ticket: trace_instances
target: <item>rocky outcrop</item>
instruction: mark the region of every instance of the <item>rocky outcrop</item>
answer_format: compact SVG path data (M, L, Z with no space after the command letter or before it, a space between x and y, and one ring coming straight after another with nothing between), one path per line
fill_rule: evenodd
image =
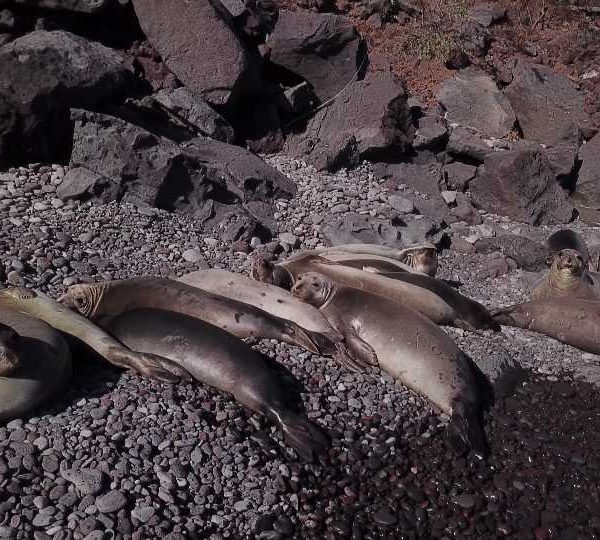
M184 145L180 145L112 116L79 110L74 110L73 115L75 123L74 143L69 174L61 184L59 194L64 198L74 198L104 202L115 200L174 211L195 213L205 221L209 221L235 210L241 210L260 220L261 215L273 214L272 199L291 195L296 191L293 182L256 156L241 148L206 138L197 138Z
M166 2L162 0L134 0L133 5L143 31L166 64L185 86L196 92L211 105L232 107L245 97L261 91L259 78L260 58L257 51L246 44L236 33L231 15L218 0L193 0L185 2Z
M514 126L516 119L515 114L509 101L497 87L493 79L484 73L474 68L470 68L460 71L452 78L445 81L438 92L437 99L447 112L447 120L476 130L485 135L497 138L501 138L507 135Z
M126 68L124 61L116 52L102 45L62 31L34 31L0 48L0 93L5 101L11 104L18 121L16 126L5 137L4 154L10 154L11 159L56 160L61 151L70 145L71 126L69 115L69 107L91 107L118 99L123 92L134 84L133 73ZM0 127L0 132L7 130Z
M593 132L589 115L585 111L585 96L570 80L546 66L520 61L513 71L513 83L504 91L515 112L525 139L552 146L561 143L579 144L583 136L590 137Z
M469 10L468 15L469 20L477 23L486 28L503 19L506 15L506 8L497 3L485 2L481 2L476 4Z
M493 148L484 142L480 136L462 127L457 127L452 130L449 138L447 148L448 153L454 156L467 159L478 163L482 163L487 155L493 152Z
M409 148L414 136L411 113L407 103L407 94L403 83L391 73L379 73L365 80L356 82L351 85L344 96L318 112L309 122L305 132L290 137L286 143L286 151L289 155L308 161L318 169L335 170L343 166L352 166L364 159L371 159L375 160L391 156L398 158Z
M308 81L313 87L318 98L323 102L331 98L353 79L359 65L363 60L359 55L361 48L361 38L348 19L337 15L327 14L318 14L282 11L274 32L268 40L271 61Z
M580 147L578 157L581 162L576 187L575 196L579 205L595 209L600 209L600 132L588 142Z
M573 205L567 194L556 181L556 175L545 155L539 150L531 148L522 148L504 152L496 152L486 156L484 165L485 169L483 173L470 183L470 190L475 205L489 212L510 217L515 220L535 225L547 225L569 222L573 216Z

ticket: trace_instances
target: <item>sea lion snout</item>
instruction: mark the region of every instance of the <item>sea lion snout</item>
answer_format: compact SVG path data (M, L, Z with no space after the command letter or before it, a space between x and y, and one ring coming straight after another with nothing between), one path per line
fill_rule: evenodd
M329 298L332 287L328 279L323 275L316 272L309 272L301 274L291 290L292 294L304 301L316 307L321 307Z
M557 256L557 268L560 270L565 270L574 271L580 273L584 271L585 264L583 258L576 250L562 250Z

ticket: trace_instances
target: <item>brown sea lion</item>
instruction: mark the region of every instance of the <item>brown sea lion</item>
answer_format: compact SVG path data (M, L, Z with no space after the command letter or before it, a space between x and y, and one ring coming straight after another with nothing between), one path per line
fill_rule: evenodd
M311 352L320 353L317 345L307 332L294 323L272 315L261 309L172 280L150 277L74 285L58 300L90 319L95 321L99 316L116 315L135 309L146 308L160 309L186 314L214 325L240 338L252 337L274 339L303 347Z
M100 318L99 324L132 350L159 355L168 358L184 367L197 380L232 395L240 403L249 409L268 418L282 430L288 443L306 460L311 460L314 454L322 453L329 444L328 439L320 429L303 415L298 414L289 408L285 392L275 373L267 364L264 357L245 343L224 330L195 318L175 312L150 309L141 309L127 312L116 317Z
M437 324L454 326L471 331L481 329L498 329L498 325L493 320L483 306L478 306L476 310L469 302L457 302L459 292L445 295L445 289L441 286L434 291L401 279L393 279L377 273L368 272L334 263L318 256L308 255L294 259L290 262L285 261L279 266L273 266L269 261L253 260L253 275L289 290L301 274L312 271L320 272L340 285L361 289L390 299L408 306L422 314ZM431 283L431 289L436 289Z
M0 289L0 313L13 312L29 315L50 325L55 329L84 343L112 364L122 367L132 369L152 378L168 381L176 381L182 378L189 378L189 374L179 366L167 359L152 355L144 354L131 351L88 320L40 292L22 288Z
M390 300L365 291L337 285L321 273L309 272L301 276L293 287L293 294L319 308L337 330L343 334L357 334L374 348L381 368L393 377L415 391L425 396L451 418L448 428L449 440L460 454L470 448L481 457L485 452L485 443L481 419L482 407L476 381L468 360L446 333L416 311Z
M535 284L530 295L532 300L540 300L550 298L578 298L591 300L600 298L600 281L594 278L591 273L586 270L587 264L579 251L574 249L563 249L552 255L552 265L550 271Z
M496 321L503 325L516 327L541 333L584 351L600 355L600 301L567 298L563 298L558 301L554 299L544 299L492 310L492 314Z
M65 386L71 377L71 353L68 345L60 333L49 325L38 319L17 310L9 309L4 304L0 309L0 423L21 417L29 413Z

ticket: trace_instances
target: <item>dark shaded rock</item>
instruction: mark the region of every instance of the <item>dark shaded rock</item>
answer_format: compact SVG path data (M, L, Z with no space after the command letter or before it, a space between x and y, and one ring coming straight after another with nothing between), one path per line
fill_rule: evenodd
M163 89L176 89L179 85L176 76L170 71L158 53L152 46L149 41L145 40L130 47L127 53L131 60L132 65L137 75L142 78L156 91Z
M243 4L243 9L240 13L236 13L234 18L235 24L239 31L254 43L259 44L264 43L266 36L274 31L279 16L279 12L277 4L274 0L246 0ZM230 0L229 4L233 3Z
M448 131L442 117L433 114L423 116L417 120L417 128L412 146L416 150L427 149L435 151L442 149L447 141L448 135Z
M493 148L486 144L478 135L474 134L462 127L456 127L451 133L447 146L447 150L451 155L468 158L479 163L484 162L485 156L493 152Z
M274 33L270 35L267 43L271 52L270 58L272 62L301 77L310 83L319 99L323 102L333 97L352 80L363 58L358 56L361 50L361 40L359 34L348 19L337 15L281 11Z
M293 157L307 160L318 169L335 170L343 166L352 166L364 159L378 160L393 156L397 158L408 148L414 136L411 113L408 107L406 91L402 82L390 73L379 73L371 78L354 83L349 87L345 98L334 101L331 105L319 111L309 122L305 133L291 136L286 143L286 152Z
M24 6L45 9L80 12L81 13L96 13L102 11L112 3L112 0L12 0L13 3Z
M315 109L318 105L319 101L312 88L307 82L303 82L288 89L283 93L279 93L276 97L276 101L280 115L285 121L290 121Z
M247 46L234 30L234 24L231 16L218 0L179 2L173 3L160 0L134 0L133 5L142 29L171 71L183 82L186 87L196 92L211 105L230 107L246 96L261 92L259 77L260 58L257 51Z
M104 513L112 513L116 512L125 507L127 503L127 498L121 491L113 490L95 500L99 512Z
M482 219L478 211L474 208L469 199L464 193L456 192L455 195L455 202L450 212L460 220L464 221L471 225L477 225L482 223Z
M438 244L443 237L442 224L426 216L418 216L406 215L389 220L380 219L360 214L348 213L339 218L330 220L323 226L323 234L327 242L331 245L337 245L351 243L368 243L400 248L416 244L429 243Z
M463 50L458 48L453 48L449 53L445 60L444 64L447 69L456 70L463 69L471 64L469 57Z
M578 152L578 146L571 144L559 144L555 146L544 148L543 151L548 160L557 180L562 187L570 191L574 188L576 177L576 163Z
M514 126L516 119L515 114L509 102L502 92L498 89L493 79L480 70L473 68L469 68L460 71L452 78L445 81L442 85L437 95L437 99L447 112L447 120L472 128L491 137L501 138L507 135Z
M576 187L576 191L575 196L579 205L594 209L600 209L600 133L585 144L580 147L578 157L581 162Z
M547 248L542 244L523 236L508 234L495 237L482 238L477 240L474 245L476 253L487 254L498 252L514 260L520 268L529 271L538 271L543 269L547 269L546 259L548 255Z
M0 94L0 164L3 160L8 158L8 150L11 138L15 138L17 131L17 115L15 106Z
M502 20L506 15L506 8L497 3L485 2L475 4L469 11L468 16L470 20L479 24L484 27L488 27L497 22Z
M463 50L468 54L477 57L484 57L488 52L491 42L491 36L489 30L477 23L472 21L466 21L461 24L458 30L457 42L462 50Z
M261 154L273 154L282 150L285 141L282 128L277 104L270 99L263 100L254 100L251 106L245 107L239 116L239 129L241 136L245 141L247 146L250 151Z
M485 159L485 172L470 183L470 191L475 205L490 212L511 217L516 220L536 225L543 225L565 223L573 218L573 205L566 193L556 181L555 176L548 160L538 149L518 149L490 154Z
M70 145L71 125L69 114L69 107L92 107L116 98L134 83L133 74L126 68L123 60L116 52L101 45L62 31L52 32L36 31L19 38L0 49L0 93L14 106L18 119L18 133L13 133L9 140L4 141L4 152L10 154L11 160L23 159L56 160L57 156Z
M469 182L476 176L477 170L475 166L459 162L455 162L444 165L442 171L444 183L447 189L463 192L467 189Z
M387 180L386 186L392 189L397 189L402 185L410 188L418 192L432 195L439 196L440 191L439 187L441 179L441 173L440 166L436 164L422 165L417 165L410 163L387 164L383 163L378 163L373 166L374 174Z
M548 67L523 61L519 61L513 71L513 81L504 92L512 105L525 139L553 146L562 143L579 144L583 135L589 137L593 132L589 115L585 112L584 105L585 96L570 80Z
M206 138L197 138L181 146L155 135L115 117L79 110L73 112L75 123L74 145L71 160L71 167L75 172L66 176L60 188L60 193L101 202L116 200L151 206L172 211L192 212L205 221L221 219L223 212L229 212L237 206L242 207L253 216L274 213L271 203L274 198L285 197L296 192L293 182L253 154L242 148ZM78 186L85 187L84 193L78 192ZM88 170L87 174L77 168Z

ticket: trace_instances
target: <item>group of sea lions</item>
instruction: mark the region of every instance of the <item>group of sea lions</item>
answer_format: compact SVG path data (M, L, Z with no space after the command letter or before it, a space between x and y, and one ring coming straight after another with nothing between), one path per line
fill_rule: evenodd
M306 460L327 448L328 439L321 429L288 405L287 396L267 358L240 339L263 338L279 340L334 359L341 365L357 371L376 366L428 399L450 418L447 430L449 443L460 454L470 450L479 457L487 453L481 414L490 399L488 387L481 386L479 370L438 325L452 325L469 331L500 330L500 323L536 330L591 352L600 353L600 301L598 297L598 276L585 268L589 255L582 239L572 231L562 231L548 238L551 271L534 289L530 303L490 311L435 276L437 269L437 250L428 245L399 250L367 244L353 244L302 252L275 264L259 255L252 258L252 278L222 270L201 270L176 279L140 278L71 286L57 302L38 292L19 288L0 290L0 421L24 414L46 399L69 379L72 357L63 336L82 342L113 364L134 369L147 376L168 381L192 378L228 393L247 408L268 418L283 431L287 442ZM563 298L558 306L552 303L557 296Z

